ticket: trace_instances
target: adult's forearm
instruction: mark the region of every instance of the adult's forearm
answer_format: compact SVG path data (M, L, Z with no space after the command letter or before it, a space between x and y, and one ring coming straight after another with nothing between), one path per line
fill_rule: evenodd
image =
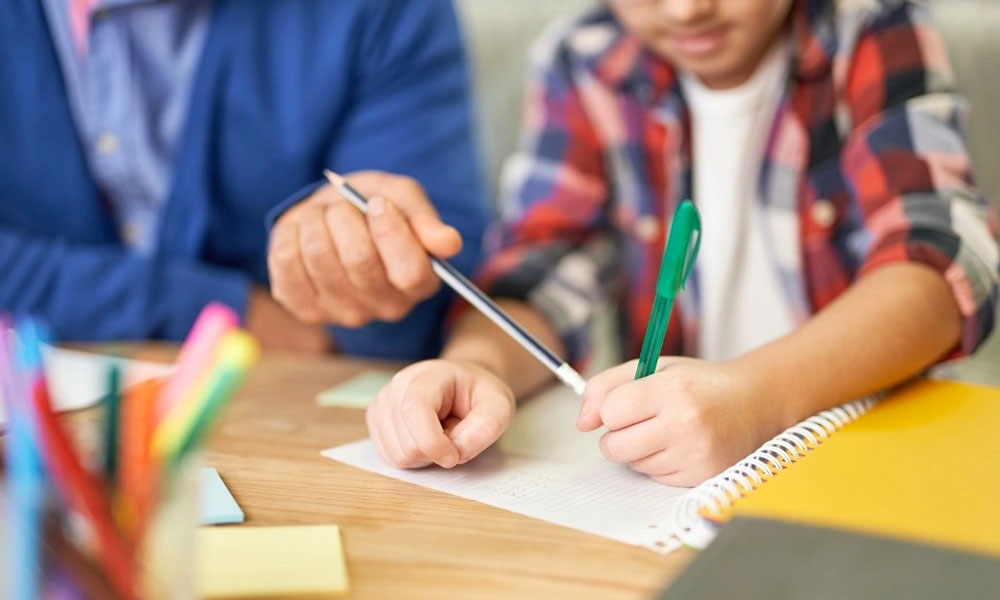
M877 391L905 380L932 364L955 346L960 337L960 314L949 287L940 275L925 266L916 264L893 264L881 268L863 277L852 288L793 333L747 354L733 362L775 406L773 429L783 429L816 412Z

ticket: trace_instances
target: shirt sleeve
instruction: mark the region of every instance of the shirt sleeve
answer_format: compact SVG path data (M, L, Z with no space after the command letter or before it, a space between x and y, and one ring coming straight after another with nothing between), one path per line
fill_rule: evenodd
M862 226L854 236L862 249L860 275L892 262L923 263L941 274L950 287L963 319L959 353L972 353L994 327L1000 255L995 239L996 219L983 195L975 188L970 157L960 129L966 106L956 87L941 37L934 29L925 8L906 3L873 19L860 37L846 76L846 106L853 127L842 153L842 171Z
M0 309L19 315L33 315L45 320L58 340L82 341L160 339L183 340L204 305L212 301L219 301L244 314L250 286L249 278L239 272L185 261L139 256L114 245L82 245L24 235L4 226L0 229Z
M463 249L449 261L468 276L481 264L483 234L490 217L474 135L466 57L455 12L450 0L373 0L365 3L365 16L362 36L359 40L356 84L350 91L352 109L346 114L331 141L325 164L341 174L359 170L379 170L410 176L420 182L444 222L456 228L463 238ZM377 322L357 329L332 328L337 346L351 354L403 359L429 358L440 352L443 322L454 295L444 286L438 294L418 305L403 321L396 323Z
M504 166L500 202L502 220L488 236L488 258L477 280L492 296L523 301L539 311L558 332L571 362L578 363L585 358L591 347L591 324L598 305L611 293L615 278L613 274L619 251L609 218L610 207L602 142L588 117L573 75L572 57L565 45L566 30L549 30L532 49L521 148Z

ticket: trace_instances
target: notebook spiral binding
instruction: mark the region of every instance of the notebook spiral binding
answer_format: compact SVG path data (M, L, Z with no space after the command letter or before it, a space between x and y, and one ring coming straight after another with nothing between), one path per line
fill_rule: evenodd
M693 489L681 502L676 515L675 534L683 544L693 548L703 549L713 540L719 529L719 524L702 516L701 511L707 509L712 513L717 514L725 510L775 474L786 469L843 426L861 416L873 407L881 396L877 395L857 400L819 413L789 428L766 443L761 448L715 477L707 480Z

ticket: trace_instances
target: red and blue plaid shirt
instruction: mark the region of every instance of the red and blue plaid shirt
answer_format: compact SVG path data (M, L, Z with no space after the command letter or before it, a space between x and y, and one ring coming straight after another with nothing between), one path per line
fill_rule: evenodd
M921 262L941 273L951 287L964 320L958 354L972 352L993 328L1000 257L994 238L996 220L973 182L970 159L959 127L966 105L957 91L944 47L924 8L906 1L872 0L849 2L798 0L791 15L792 63L785 93L773 122L758 185L768 248L788 299L801 321L823 308L864 274L884 264L901 261ZM572 22L553 27L533 50L523 149L506 165L501 202L503 220L492 236L492 254L479 279L494 296L522 299L546 315L562 336L571 360L578 361L589 353L592 317L604 301L619 306L625 354L637 356L650 310L669 217L681 199L692 197L689 115L674 70L623 30L606 8ZM663 353L697 355L697 300L689 291L674 312Z

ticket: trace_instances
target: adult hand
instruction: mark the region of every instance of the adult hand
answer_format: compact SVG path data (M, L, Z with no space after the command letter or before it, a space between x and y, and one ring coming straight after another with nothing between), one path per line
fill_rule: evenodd
M382 389L365 414L368 430L382 459L396 468L418 468L434 463L446 469L474 458L495 442L511 423L515 410L515 399L509 387L490 371L476 364L449 360L429 360L412 365L401 371Z
M648 377L633 381L637 360L607 370L590 380L586 389L577 425L581 431L591 431L603 425L609 430L600 440L601 451L609 461L625 464L659 482L674 486L694 486L743 459L776 433L774 407L767 404L765 394L757 393L749 379L733 366L686 358L670 358L660 359L658 372Z
M431 269L428 253L447 259L461 250L462 241L458 231L443 223L419 183L410 178L386 173L368 171L347 175L348 182L370 200L366 217L329 185L321 188L303 202L289 210L276 222L271 234L268 263L273 295L291 314L306 323L358 327L375 320L396 321L405 317L416 304L434 294L441 284Z

